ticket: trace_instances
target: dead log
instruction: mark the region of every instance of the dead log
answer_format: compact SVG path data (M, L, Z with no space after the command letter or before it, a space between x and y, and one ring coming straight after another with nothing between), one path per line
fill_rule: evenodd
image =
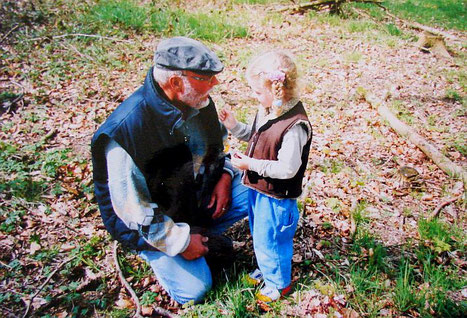
M365 99L373 108L377 110L381 117L387 121L391 127L400 135L407 138L421 150L441 169L450 176L462 180L464 185L464 189L467 188L467 172L461 167L457 165L441 153L437 148L422 137L413 129L398 119L385 104L384 100L378 98L372 94L365 91L364 90L363 95Z
M290 11L294 13L298 12L302 13L308 10L314 10L319 11L324 9L328 9L332 13L340 13L342 12L341 8L342 4L350 2L361 3L373 3L382 4L383 0L314 0L309 2L288 6L282 7L274 11L279 12Z

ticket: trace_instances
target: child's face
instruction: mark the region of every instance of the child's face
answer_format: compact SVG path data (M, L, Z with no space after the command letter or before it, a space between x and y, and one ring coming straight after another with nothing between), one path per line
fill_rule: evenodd
M273 100L273 96L270 90L265 87L262 86L257 83L249 82L250 86L252 90L252 93L253 97L257 99L261 104L266 109L271 107Z

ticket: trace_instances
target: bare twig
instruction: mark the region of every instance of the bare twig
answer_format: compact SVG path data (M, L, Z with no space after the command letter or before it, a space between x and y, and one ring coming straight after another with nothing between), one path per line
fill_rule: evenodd
M119 278L121 282L128 291L130 294L136 306L136 312L134 316L139 318L142 317L141 312L141 306L138 297L133 289L128 282L127 282L121 269L118 260L118 241L114 241L113 252L114 261L115 265Z
M19 24L17 24L7 32L0 40L0 44L15 30L19 27Z
M66 34L50 37L41 37L29 39L25 39L25 41L36 41L43 40L51 38L52 39L57 39L69 37L86 37L102 39L108 40L116 42L132 43L132 41L119 39L111 37L101 36L100 35L88 34L75 33L73 34Z
M2 261L0 261L0 265L5 267L11 270L12 268L12 267Z
M446 201L439 204L433 211L430 215L429 214L428 220L431 220L437 217L443 208L452 203L456 201L462 197L462 195L459 195L459 196L452 198Z
M115 266L120 280L121 282L130 294L137 308L134 317L142 318L141 311L141 306L138 297L133 289L130 285L126 280L118 262L118 242L114 240L113 253ZM171 318L175 318L179 316L173 314L166 310L160 307L153 305L153 310L154 308L155 313L161 316Z
M153 305L152 307L157 315L159 315L163 317L173 318L177 318L180 316L173 314L167 310L164 309L160 307Z
M68 46L64 44L61 43L61 44L64 48L69 49L71 48L74 51L81 57L85 58L93 62L95 62L95 59L94 59L90 56L84 53L82 53L74 46L68 43Z
M34 298L36 297L45 286L51 279L57 271L61 269L64 265L77 258L77 256L75 256L65 260L57 266L57 268L51 273L49 275L42 285L39 288L36 292L32 295L27 303L27 305L25 313L23 314L23 318L27 317L28 313L29 315L30 308Z

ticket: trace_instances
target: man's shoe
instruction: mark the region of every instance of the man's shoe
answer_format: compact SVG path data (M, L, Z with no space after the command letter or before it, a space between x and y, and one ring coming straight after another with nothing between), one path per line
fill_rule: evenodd
M259 269L255 269L254 271L246 275L245 276L245 280L249 286L256 286L260 284L262 282L263 278L263 276L260 270Z
M212 274L220 273L224 269L229 268L234 262L234 255L233 244L232 240L228 237L224 235L213 235L207 234L208 241L205 243L209 250L205 257L206 260L211 270Z
M266 303L270 303L275 301L291 292L292 287L291 286L293 285L289 285L289 286L283 289L279 290L278 289L265 286L255 295L257 299Z

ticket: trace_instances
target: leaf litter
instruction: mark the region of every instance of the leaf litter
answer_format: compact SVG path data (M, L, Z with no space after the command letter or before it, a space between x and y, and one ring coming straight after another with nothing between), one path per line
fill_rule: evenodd
M460 89L452 84L452 75L465 71L465 65L457 59L447 60L423 53L402 38L391 38L391 45L369 33L357 34L298 14L282 15L280 24L258 5L248 8L250 38L234 39L215 45L215 50L223 53L226 69L218 76L222 84L211 94L219 107L230 107L247 121L251 121L256 107L243 76L249 58L266 49L283 48L292 51L301 68L303 84L302 99L307 109L314 131L311 154L304 182L304 195L299 199L303 212L294 243L294 280L298 281L316 268L315 264L326 263L324 256L332 253L332 242L345 249L355 230L353 215L357 204L364 203L368 229L386 246L398 246L413 238L418 238L417 221L447 198L461 194L464 190L460 182L449 178L420 151L389 128L360 96L359 87L380 95L385 91L391 91L391 100L404 106L400 113L408 112L414 128L428 140L447 152L451 160L466 168L466 155L450 144L454 136L466 136L465 102L446 98L448 89ZM33 285L26 292L33 293L52 270L55 263L50 257L64 258L71 253L85 253L86 262L78 262L75 269L67 268L83 291L92 294L91 299L112 295L116 308L133 308L129 296L122 292L114 275L108 234L103 227L91 190L92 181L89 145L92 134L113 109L139 86L150 63L152 49L159 40L151 36L134 34L134 45L115 44L114 48L125 66L113 69L93 64L84 70L70 69L74 79L53 83L44 64L39 74L39 80L32 81L22 76L18 69L27 74L45 58L41 47L30 55L28 64L12 60L5 61L7 72L1 75L0 87L7 87L8 81L15 80L25 89L25 96L16 110L4 113L1 118L0 142L21 145L34 144L51 131L54 135L43 144L45 149L72 148L74 152L48 183L61 189L58 195L45 195L44 203L21 203L28 208L20 223L21 232L0 232L2 292L10 291L23 296L23 284ZM318 285L290 297L298 301L285 307L284 315L309 317L332 313L337 317L357 317L357 313L346 307L347 301L343 296ZM145 279L132 280L133 287L141 292L151 291L157 294L157 304L174 312L180 311L179 306L171 300L146 266ZM236 243L236 255L249 267L254 266L251 238L245 221L228 231ZM426 184L424 191L401 190L398 169L402 166L414 167ZM464 204L449 205L442 216L447 222L460 224L465 232L465 200ZM60 287L71 283L58 274L47 288L53 299L61 299L64 293ZM53 302L37 296L33 306L58 313L60 305L54 311ZM102 291L86 291L86 287L103 276L110 284ZM124 256L133 268L145 268L144 263L135 256ZM229 136L230 151L244 150L244 145ZM22 276L20 282L5 274L13 269L18 269ZM41 122L41 130L36 132L30 118L34 114ZM2 206L8 205L11 198L2 194ZM2 306L2 312L8 317L13 313ZM59 54L65 47L56 46L54 54ZM75 55L83 66L85 56ZM4 176L2 171L2 180L12 180L15 176ZM132 58L132 50L144 52ZM6 50L15 55L13 46L8 46ZM20 311L21 305L17 303L14 312ZM96 243L87 244L95 237ZM44 259L38 256L43 251Z

